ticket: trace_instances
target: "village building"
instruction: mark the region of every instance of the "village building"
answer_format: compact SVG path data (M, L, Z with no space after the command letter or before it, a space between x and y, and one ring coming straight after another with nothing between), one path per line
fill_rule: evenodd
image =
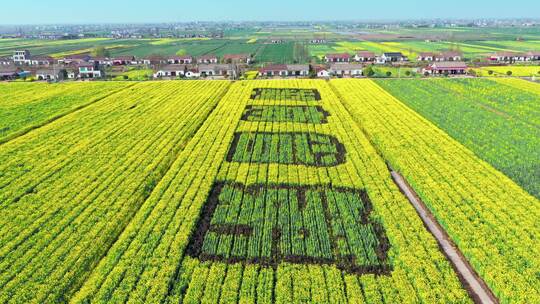
M185 74L185 77L190 78L197 78L201 76L198 68L196 67L192 67L187 70Z
M540 59L540 51L530 51L529 53L528 51L526 55L527 61L539 61Z
M202 64L198 66L199 73L201 77L214 76L228 77L235 78L238 76L238 72L232 64Z
M252 58L251 54L225 54L223 57L223 62L226 63L232 63L236 64L241 63L249 64L252 62Z
M154 78L161 78L165 77L170 78L182 77L185 76L186 72L187 72L188 66L183 64L170 64L172 65L167 65L157 70L154 74Z
M443 52L434 56L434 61L462 61L463 59L463 55L461 52L455 51L445 51L447 52Z
M20 71L17 67L13 66L8 66L10 67L1 67L0 70L0 80L12 80L16 79L20 77Z
M378 57L376 62L380 64L393 63L408 61L408 58L405 56L400 52L385 52L387 53L383 53L380 57Z
M346 53L340 53L336 54L326 54L324 57L325 62L329 63L346 62L350 62L351 58L350 54Z
M284 43L284 40L280 38L269 38L270 45L271 44L280 44Z
M327 69L319 69L321 70L317 71L317 77L322 78L328 78L332 75L330 75L330 71Z
M20 65L26 64L30 64L31 55L29 50L17 50L15 52L14 50L14 55L12 57L14 63Z
M117 65L115 66L124 65L136 65L137 63L136 58L133 56L129 56L129 55L127 56L122 56L116 57L112 59L112 65Z
M324 44L328 41L326 39L322 38L313 38L315 39L311 39L310 42L312 44Z
M494 61L504 63L522 62L526 61L527 56L525 53L505 52L499 52L492 55L488 58L490 61Z
M305 64L289 64L291 65L287 65L287 69L288 75L286 76L304 77L309 76L309 72L310 68L309 65Z
M214 55L204 55L197 58L197 63L202 64L217 64L218 62L218 57Z
M108 58L101 57L97 57L89 60L89 62L94 63L94 62L101 66L110 67L113 65L113 60Z
M145 65L151 65L156 66L158 65L167 64L168 60L164 57L159 55L153 55L142 59L142 63Z
M14 64L14 60L13 62L12 57L0 57L0 66L5 66L12 65Z
M65 77L68 79L76 79L78 76L78 68L69 66L67 67L65 67Z
M464 62L452 61L445 62L435 62L431 64L427 67L423 69L424 74L437 75L462 75L467 73L468 67Z
M61 80L63 80L65 75L65 70L62 68L47 68L45 69L41 69L37 70L35 74L37 80L48 80L46 81L52 80L56 81Z
M90 79L101 78L103 75L102 71L99 69L99 65L96 63L85 62L87 63L83 63L77 64L78 72L78 78L85 79Z
M188 55L184 55L186 56L175 56L169 57L167 58L167 62L170 64L192 64L193 62L193 57Z
M435 58L436 54L432 52L420 52L417 57L417 61L423 61L430 62L435 60Z
M54 64L55 60L55 59L49 56L32 56L29 63L30 65L39 66L49 66Z
M325 65L313 65L312 68L315 73L317 77L322 78L328 78L331 76L329 70L329 68Z
M273 64L271 65L267 65L259 70L259 75L264 76L270 77L275 76L286 76L287 74L287 65L283 64Z
M268 65L264 67L259 70L259 75L264 76L270 77L279 76L284 77L291 76L300 77L304 77L309 75L309 65L295 64L297 65L276 64Z
M329 71L331 76L344 77L355 77L362 76L362 72L363 66L359 64L335 63L336 64L332 64Z
M67 56L63 58L58 60L58 63L68 65L73 64L77 65L78 64L88 63L92 59L91 56L90 56L86 54L81 54L79 55L73 55Z
M360 51L356 53L354 59L357 62L371 62L375 61L376 57L376 56L374 52L366 51Z

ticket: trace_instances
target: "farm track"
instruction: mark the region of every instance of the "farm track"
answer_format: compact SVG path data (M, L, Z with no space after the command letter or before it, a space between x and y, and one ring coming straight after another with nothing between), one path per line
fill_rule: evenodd
M84 109L89 106L112 96L130 88L136 85L136 83L128 85L124 88L115 91L96 99L89 102L76 107L66 112L58 114L50 118L43 122L29 127L21 130L11 135L4 138L0 139L0 146L11 141L23 136L34 130L38 129L66 116L77 112Z
M456 272L463 286L471 296L475 303L489 304L500 303L494 295L482 278L476 273L468 261L451 239L449 235L439 223L427 207L420 199L414 190L408 183L402 175L395 171L388 165L390 173L394 182L413 206L427 229L437 241L441 250ZM384 157L370 137L361 125L358 125L362 132L376 150L380 157L384 159ZM328 84L341 102L344 98L334 85L328 82ZM351 116L354 114L348 112Z
M439 244L441 250L452 265L454 269L457 273L463 285L469 293L476 303L489 304L499 303L498 299L496 298L491 290L483 280L474 270L468 261L451 239L444 229L438 222L429 210L403 176L389 167L393 180L414 207L427 228L436 239Z

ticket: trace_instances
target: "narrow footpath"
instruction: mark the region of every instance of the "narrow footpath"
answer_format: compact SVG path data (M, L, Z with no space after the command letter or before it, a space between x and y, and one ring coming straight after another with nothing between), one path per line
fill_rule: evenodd
M393 179L396 184L414 207L424 223L426 227L436 239L441 249L454 268L463 284L470 294L476 303L495 304L499 302L487 285L477 273L473 269L464 256L454 244L446 232L436 220L425 204L421 201L416 193L403 177L397 172L392 169L390 172Z

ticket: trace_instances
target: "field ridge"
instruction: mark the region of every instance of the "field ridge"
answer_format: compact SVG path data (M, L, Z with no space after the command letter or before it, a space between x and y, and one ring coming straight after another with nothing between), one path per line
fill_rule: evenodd
M136 85L135 83L134 83L118 89L105 95L98 97L100 98L93 99L86 103L84 103L66 111L55 115L43 121L33 125L28 126L0 139L0 146L6 143L16 139L27 134L32 131L38 129L66 116L77 112L89 106L121 92Z

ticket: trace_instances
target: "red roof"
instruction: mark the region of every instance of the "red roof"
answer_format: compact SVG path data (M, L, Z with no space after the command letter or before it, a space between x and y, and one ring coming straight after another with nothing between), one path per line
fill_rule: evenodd
M250 58L252 56L249 54L226 54L222 57L226 60L230 60L229 59L233 60L244 59Z
M348 59L350 58L350 54L346 53L338 53L336 54L326 54L326 56L325 57L329 59Z
M84 54L77 54L73 55L70 55L65 57L65 59L70 59L75 60L80 59L84 60L92 57L88 56L90 55Z
M96 66L92 63L80 63L76 66L79 67L93 67Z
M436 54L432 52L420 52L419 55L419 57L434 57Z
M168 59L179 60L192 60L193 58L192 56L188 55L184 55L182 56L174 56L168 57Z
M314 71L318 73L319 72L324 70L328 70L328 67L324 65L313 65L313 67Z
M449 61L451 62L439 62L431 64L427 69L430 70L449 70L464 69L462 70L468 69L468 66L463 62L453 61Z
M50 56L35 56L31 58L34 60L47 61L54 61L54 58Z
M523 56L525 55L521 53L511 52L497 52L491 57L512 57Z
M135 59L135 57L133 56L118 56L120 57L116 57L112 60L130 61Z
M444 51L446 52L442 52L440 55L444 57L461 57L462 55L462 53L458 51Z
M375 53L374 52L366 51L358 51L357 54L357 56L367 58L373 58L375 57Z
M217 56L213 55L203 55L197 58L205 60L213 59L217 59Z
M283 64L276 64L272 65L268 65L260 69L261 74L262 73L280 71L286 71L287 69L287 65Z

